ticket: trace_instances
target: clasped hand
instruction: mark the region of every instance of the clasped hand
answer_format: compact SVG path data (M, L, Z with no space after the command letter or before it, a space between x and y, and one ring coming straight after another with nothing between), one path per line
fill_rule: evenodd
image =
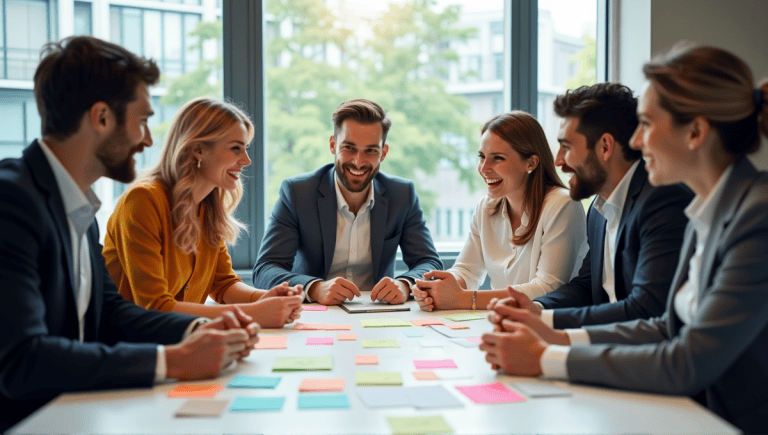
M436 309L453 309L466 308L465 304L463 300L466 292L461 286L454 276L449 272L433 270L424 274L424 280L417 279L412 287L412 292L421 309L425 311L432 311Z
M311 299L323 305L337 305L349 300L353 300L356 296L361 297L360 291L354 283L341 277L337 277L327 281L319 281L312 284L308 291L308 293ZM392 304L402 304L407 300L410 293L408 286L399 280L388 277L384 277L374 286L371 292L371 301L380 301Z

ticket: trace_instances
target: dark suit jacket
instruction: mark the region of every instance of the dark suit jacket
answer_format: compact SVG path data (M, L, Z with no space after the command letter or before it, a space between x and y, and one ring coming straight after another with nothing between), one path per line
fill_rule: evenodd
M698 309L690 325L683 325L674 308L674 296L688 278L689 263L695 249L696 235L691 225L686 229L685 240L665 312L662 317L586 328L593 346L572 346L567 362L568 377L571 381L594 383L620 388L663 393L693 395L705 389L707 406L716 413L748 433L768 433L768 173L757 171L746 157L735 164L717 206L713 223L702 256L699 274ZM620 343L609 346L597 343Z
M157 344L129 344L125 342L171 344L180 340L192 317L145 310L121 298L106 270L95 221L87 231L92 267L92 293L85 319L85 341L80 343L72 270L72 247L62 199L52 170L39 144L33 141L20 159L7 159L0 162L0 428L4 430L62 392L97 389L151 386L154 380L157 351Z
M300 284L305 285L318 278L325 280L332 265L336 241L337 202L335 193L333 164L328 164L311 173L300 175L283 181L278 200L273 210L269 224L262 241L258 258L253 270L253 279L255 287L268 289L286 280L292 285ZM379 172L372 181L374 188L374 206L371 211L371 255L375 282L386 276L393 277L396 251L399 244L402 250L403 260L410 269L402 277L419 278L429 270L442 269L442 265L426 226L413 183L406 180Z
M647 173L642 159L631 179L623 209L617 235L617 247L614 265L615 291L617 302L611 304L602 284L603 280L604 244L607 220L591 206L587 218L587 235L590 249L583 262L579 274L568 283L548 294L535 299L548 309L554 309L554 327L558 329L577 328L583 325L602 324L641 318L649 318L661 315L664 311L666 299L677 262L687 219L683 211L693 198L692 191L681 185L654 187L647 181Z

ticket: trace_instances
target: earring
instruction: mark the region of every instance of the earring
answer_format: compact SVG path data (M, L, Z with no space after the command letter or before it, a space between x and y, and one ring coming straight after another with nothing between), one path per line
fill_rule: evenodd
M529 174L533 173L532 172L532 169L530 169L526 172Z
M201 165L201 160L197 160L197 168L200 169Z

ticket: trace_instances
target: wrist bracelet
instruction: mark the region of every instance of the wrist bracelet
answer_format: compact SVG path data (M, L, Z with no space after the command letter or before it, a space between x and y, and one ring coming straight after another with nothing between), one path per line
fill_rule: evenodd
M476 302L477 290L473 290L472 295L472 304L471 308L472 310L476 310Z

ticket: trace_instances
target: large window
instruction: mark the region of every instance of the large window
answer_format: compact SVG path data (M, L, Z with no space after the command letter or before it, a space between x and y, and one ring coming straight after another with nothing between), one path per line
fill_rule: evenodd
M51 18L54 12L53 5L46 0L0 0L0 5L2 16L0 22L0 79L25 80L31 80L37 65L40 47L51 38L53 21Z

